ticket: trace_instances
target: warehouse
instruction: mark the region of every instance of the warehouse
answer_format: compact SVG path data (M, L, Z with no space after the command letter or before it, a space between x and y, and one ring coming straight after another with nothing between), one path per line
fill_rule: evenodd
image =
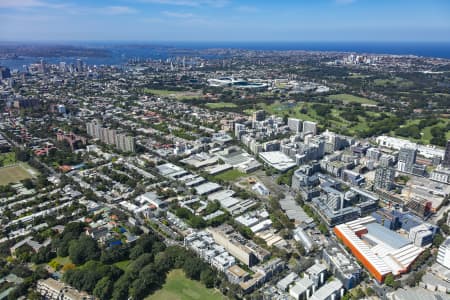
M263 152L259 153L259 157L268 165L273 168L281 172L284 172L296 166L296 165L295 161L288 156L282 152L278 151L272 151L268 152Z
M352 253L364 266L378 282L383 282L385 278L389 273L395 276L408 272L410 266L423 251L424 249L415 245L395 232L391 231L376 223L375 218L370 216L336 226L334 229L336 236L350 249Z

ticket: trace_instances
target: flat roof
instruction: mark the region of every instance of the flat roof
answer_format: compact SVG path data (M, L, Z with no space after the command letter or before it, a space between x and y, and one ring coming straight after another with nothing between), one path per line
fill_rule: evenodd
M343 286L341 281L337 279L335 279L327 283L315 292L310 299L313 300L319 300L328 299L329 296L336 292L340 290Z
M239 277L243 277L249 274L249 273L244 270L237 265L234 265L230 267L229 266L228 271L231 273Z
M208 200L219 200L219 201L226 198L231 197L236 193L232 190L223 190L216 192L209 195L208 196Z
M212 182L207 182L195 187L195 189L198 195L203 195L217 190L221 188L222 186L216 183Z
M397 233L377 223L369 223L364 225L368 229L368 234L376 239L380 243L385 244L394 249L399 249L411 243L410 241Z
M386 275L391 273L391 269L382 259L375 255L370 247L358 237L355 233L351 228L351 227L346 224L336 225L335 230L339 231L352 245L359 253L361 253L370 265L378 271L382 275Z
M159 173L163 176L166 176L173 173L179 172L183 170L182 168L171 163L167 163L165 164L156 166L156 169L157 167Z
M259 153L259 156L267 163L276 169L281 171L285 171L296 166L297 165L294 160L282 152L280 151L270 151L268 152L263 152Z
M313 281L305 277L295 283L295 285L290 288L290 293L296 294L299 295L303 294L305 292L314 285Z

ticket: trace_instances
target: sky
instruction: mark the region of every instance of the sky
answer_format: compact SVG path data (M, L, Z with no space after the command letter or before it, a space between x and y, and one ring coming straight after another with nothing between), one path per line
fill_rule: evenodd
M195 41L238 41L242 42L261 41L440 41L450 42L450 0L258 0L13 0L0 0L0 41Z

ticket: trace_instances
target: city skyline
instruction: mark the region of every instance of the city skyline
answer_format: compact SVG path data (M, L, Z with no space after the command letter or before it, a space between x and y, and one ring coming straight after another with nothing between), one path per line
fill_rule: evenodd
M85 1L27 0L22 1L0 0L1 15L5 25L0 30L0 40L7 41L66 41L70 40L127 41L302 41L450 41L450 2L441 0L425 1L418 0L410 1L325 0L317 1L285 1L279 3L255 1L207 0L141 0Z

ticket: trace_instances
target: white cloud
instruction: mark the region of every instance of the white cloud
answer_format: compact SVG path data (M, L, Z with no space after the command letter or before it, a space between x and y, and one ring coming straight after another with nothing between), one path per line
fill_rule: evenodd
M128 7L129 6L109 6L98 10L106 14L116 15L127 14L133 14L138 12L136 9Z
M38 0L0 0L0 7L5 8L22 8L37 7L41 7L46 6L46 3L42 2Z
M343 5L355 3L357 0L335 0L336 3L339 4Z
M252 6L242 5L244 6L238 6L236 9L237 11L245 13L255 13L260 11L259 8Z
M195 17L195 15L191 13L172 12L170 12L172 11L163 11L162 14L168 17L177 18L179 18L186 19Z
M167 5L182 6L198 7L203 6L219 7L223 7L227 5L229 2L229 0L138 0L141 2L159 4Z
M52 8L56 9L63 8L68 6L67 4L55 3L45 1L35 0L0 0L0 8L19 9L43 8Z

